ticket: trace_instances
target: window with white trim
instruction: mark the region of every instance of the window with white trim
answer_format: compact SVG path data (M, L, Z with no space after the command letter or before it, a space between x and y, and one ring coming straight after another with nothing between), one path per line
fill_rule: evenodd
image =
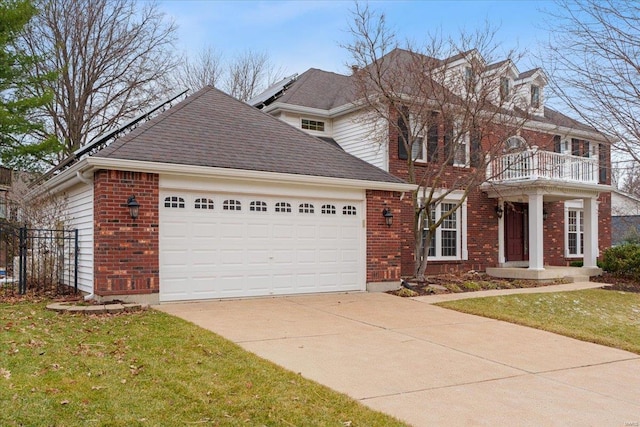
M204 198L199 198L194 200L194 208L197 209L206 209L213 210L214 208L214 203L212 199Z
M299 205L299 213L303 213L312 214L314 213L314 208L313 204L307 203L303 203Z
M347 205L348 206L343 206L343 215L347 215L349 216L358 214L355 206Z
M286 202L277 202L275 205L275 212L278 213L290 213L292 212L292 208L290 203Z
M228 199L223 202L223 210L228 211L240 211L241 209L241 202L238 200Z
M322 205L321 209L321 213L324 215L335 215L336 213L336 208L334 205L328 204L324 204L326 205Z
M460 259L461 249L461 221L459 213L460 209L458 208L447 217L435 231L434 235L431 236L428 257L430 259ZM444 202L437 205L432 205L429 211L429 213L433 222L437 221L443 215L455 207L456 203ZM428 229L426 219L425 220L425 226L423 230L423 240L427 239Z
M326 122L307 119L301 119L301 125L302 129L315 131L324 132L325 128L325 123Z
M185 202L184 198L176 196L169 196L164 199L164 207L169 208L185 208Z
M540 87L536 85L531 85L531 90L530 103L531 107L535 108L539 108L540 106Z
M568 257L579 257L583 256L584 238L584 210L568 208L566 212L566 252Z

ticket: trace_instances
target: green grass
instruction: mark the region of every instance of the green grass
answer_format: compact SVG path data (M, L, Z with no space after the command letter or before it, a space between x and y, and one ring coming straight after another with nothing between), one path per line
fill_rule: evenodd
M399 426L404 424L383 414L375 412L347 397L248 353L229 341L187 322L153 310L116 316L90 316L55 313L44 309L44 303L0 304L0 425L59 426L170 426L187 425L300 426L304 425L325 426Z
M463 300L440 303L438 305L446 308L528 326L583 340L617 348L640 354L640 294L597 289L580 291L540 294L524 294Z

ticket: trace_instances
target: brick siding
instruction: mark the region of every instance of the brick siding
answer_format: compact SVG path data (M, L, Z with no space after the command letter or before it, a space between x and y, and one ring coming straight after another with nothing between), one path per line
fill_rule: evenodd
M395 192L367 190L366 194L367 212L367 253L366 257L367 267L367 283L374 282L399 281L401 276L402 254L402 243L400 236L404 230L403 221L399 219L404 215L403 204L400 200L400 194ZM382 214L384 208L390 209L394 216L392 226L388 227Z
M158 217L159 178L158 174L107 170L100 170L94 174L94 291L98 296L159 293L159 262ZM126 201L133 194L140 205L139 217L134 221L130 216Z

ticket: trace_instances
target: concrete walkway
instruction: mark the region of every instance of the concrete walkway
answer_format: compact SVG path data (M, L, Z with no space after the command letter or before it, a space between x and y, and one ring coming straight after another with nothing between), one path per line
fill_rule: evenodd
M538 330L447 310L425 302L429 297L405 299L384 294L354 293L159 305L157 309L183 318L232 340L247 350L350 396L370 407L395 416L415 426L485 425L490 426L634 426L640 424L640 355L583 342Z

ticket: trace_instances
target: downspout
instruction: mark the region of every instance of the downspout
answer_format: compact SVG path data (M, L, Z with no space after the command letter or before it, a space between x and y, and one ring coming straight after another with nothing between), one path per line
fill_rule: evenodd
M79 171L76 171L76 177L83 183L87 185L93 185L93 180L89 177L85 176L83 172ZM84 300L87 301L92 300L96 297L92 289L92 292L84 296ZM76 273L77 275L77 270Z

